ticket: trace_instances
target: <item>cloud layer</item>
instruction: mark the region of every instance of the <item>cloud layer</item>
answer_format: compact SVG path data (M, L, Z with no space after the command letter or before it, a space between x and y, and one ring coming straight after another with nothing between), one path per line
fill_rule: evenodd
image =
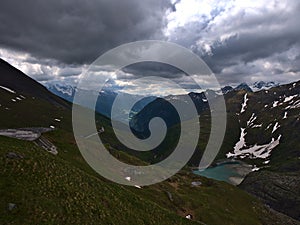
M169 39L182 44L192 49L204 58L207 63L218 76L221 82L226 83L238 83L242 81L252 82L260 79L265 80L278 80L282 82L287 82L295 79L298 75L299 80L299 66L300 38L299 19L300 2L296 0L286 1L279 1L275 0L269 1L264 0L258 1L239 1L235 0L223 1L216 0L210 1L182 0L175 5L177 11L171 12L168 16L169 22L165 32Z
M296 0L242 0L182 0L178 1L154 0L98 0L82 1L78 0L28 1L6 0L1 2L0 13L0 56L34 78L40 81L63 80L67 82L75 82L89 64L104 52L121 44L133 41L150 39L165 40L175 42L190 49L203 58L217 76L222 85L235 84L242 82L252 83L261 80L268 81L272 80L284 83L300 79L300 31L299 27L300 15L300 2ZM171 77L178 82L190 88L190 84L184 74L170 68L147 64L129 67L119 74L117 83L127 84L123 79L131 80L138 77L159 72L165 77Z
M1 2L0 15L1 20L0 31L0 42L2 47L30 52L33 56L54 59L66 63L90 63L101 54L108 50L121 44L136 40L162 37L161 29L164 25L164 18L165 12L170 5L167 1L159 0L130 0L126 1L112 0L91 0L87 1L75 0L59 0L43 1L29 0L25 1L11 0L5 0Z

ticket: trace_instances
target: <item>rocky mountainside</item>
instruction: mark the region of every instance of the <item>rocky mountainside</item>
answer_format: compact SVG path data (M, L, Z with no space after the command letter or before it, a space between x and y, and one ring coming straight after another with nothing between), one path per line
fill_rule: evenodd
M70 115L71 104L50 92L43 86L6 62L0 59L0 117L1 119L0 128L20 128L21 126L26 127L39 127L62 126L66 123L70 124Z
M284 85L253 93L243 91L229 94L226 98L228 115L233 120L238 121L238 125L228 124L228 129L233 132L233 130L239 129L239 137L229 137L235 141L232 150L226 153L226 157L231 158L248 159L257 162L259 166L267 165L271 165L281 171L289 170L289 166L291 162L295 162L295 166L299 164L298 157L300 157L299 147L299 133L294 131L300 130L299 114L300 112L300 98L299 94L300 88L300 81L295 83ZM293 167L292 169L297 169Z
M256 166L259 171L249 174L241 185L242 188L259 197L267 204L277 210L287 214L296 219L300 220L300 202L298 190L300 190L300 132L300 82L297 82L279 86L253 93L240 92L235 95L226 96L227 108L232 121L239 121L237 122L228 124L228 128L232 133L226 135L225 142L230 143L227 147L222 149L220 157L226 156L228 158L243 160ZM228 148L233 149L228 152ZM239 137L235 134L239 133Z
M70 106L64 101L62 99L51 93L42 85L26 75L0 58L0 72L1 76L0 77L1 91L5 91L12 94L27 95L47 101L53 104L58 105L64 107Z
M258 172L249 174L247 178L243 182L240 187L250 193L260 198L263 202L269 206L274 209L290 216L300 221L299 207L300 209L300 186L299 171L289 172L280 172L280 173L273 171L263 170Z
M240 160L252 165L255 172L251 173L244 181L241 187L253 194L259 197L270 206L299 220L299 212L294 208L300 208L298 194L295 190L300 190L299 182L300 178L300 98L300 82L294 82L294 83L273 87L267 90L253 92L247 88L233 89L225 94L225 98L227 109L227 128L223 144L216 160L233 159ZM169 111L161 105L163 100L156 100L144 108L132 121L132 127L142 133L149 135L147 124L151 119L153 115L158 116L163 115L163 118L167 118L167 122L170 132L178 130L180 126L176 124L176 113ZM205 100L205 93L197 94L194 93L190 95L199 112L201 129L207 129L209 132L209 104ZM204 132L200 138L199 144L193 157L190 164L194 166L197 166L204 150L208 135ZM171 101L180 101L180 96L172 96ZM215 99L220 98L218 95L213 95ZM286 205L295 206L287 208ZM269 187L274 185L274 189ZM267 173L263 171L272 171Z

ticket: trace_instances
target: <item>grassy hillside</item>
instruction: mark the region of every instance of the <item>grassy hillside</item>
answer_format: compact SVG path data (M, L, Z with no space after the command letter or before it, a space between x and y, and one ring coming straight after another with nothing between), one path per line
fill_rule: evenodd
M163 183L140 189L122 186L112 183L102 178L91 170L81 157L77 149L70 143L58 139L56 143L59 148L59 155L53 156L30 142L0 137L1 169L1 198L0 217L4 224L123 224L163 224L185 224L194 223L182 217L189 213L194 216L194 220L203 222L207 224L240 224L240 220L245 224L275 224L280 218L267 211L261 203L235 187L222 182L215 182L208 179L197 177L185 170ZM62 131L57 131L47 134L47 138L54 139L58 136L65 140L68 134ZM11 159L6 157L7 152L14 152L25 157L22 159ZM191 181L201 181L203 185L196 187L191 187ZM137 159L121 154L122 160L126 161ZM15 203L17 207L10 211L8 209L8 203ZM168 197L171 193L172 200Z
M46 152L38 148L31 143L4 138L1 138L1 182L1 224L60 224L64 223L69 224L159 224L161 220L168 224L192 224L192 222L186 220L154 203L141 198L125 188L102 180L80 169L63 159L53 156ZM25 159L7 159L5 156L7 149L23 155ZM7 210L8 203L12 203L16 204L16 208L10 211Z

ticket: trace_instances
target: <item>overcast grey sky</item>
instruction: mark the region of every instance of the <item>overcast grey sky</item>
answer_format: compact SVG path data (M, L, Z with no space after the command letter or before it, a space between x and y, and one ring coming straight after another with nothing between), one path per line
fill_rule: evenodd
M246 82L251 83L262 80L284 83L300 80L300 0L181 0L177 1L169 0L58 0L45 1L29 0L24 1L14 0L2 0L0 10L0 57L7 61L38 81L43 81L61 80L68 83L74 82L84 69L99 56L110 49L131 41L153 39L171 41L193 50L197 54L202 57L216 75L222 85ZM133 73L133 79L139 72L131 68L126 73ZM175 72L176 79L180 80L179 75ZM148 67L144 70L149 71Z

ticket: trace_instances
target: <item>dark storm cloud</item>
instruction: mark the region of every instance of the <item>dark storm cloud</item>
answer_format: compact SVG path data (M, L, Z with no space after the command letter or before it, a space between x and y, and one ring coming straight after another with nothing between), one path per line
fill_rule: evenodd
M7 59L31 76L38 80L49 80L63 78L68 79L78 76L92 62L100 55L109 49L128 42L148 39L167 40L177 43L192 50L204 59L223 85L244 82L253 82L257 80L288 82L293 79L300 79L300 31L299 27L300 15L300 0L255 0L251 1L221 0L117 0L52 0L47 1L29 0L24 1L10 0L2 0L0 8L0 57ZM145 76L160 76L172 79L189 88L193 88L193 84L184 73L176 68L155 63L140 63L125 68L116 76L122 80L131 80Z
M164 63L154 62L142 62L134 64L133 64L123 68L121 72L117 73L117 80L125 82L127 81L130 82L133 80L145 77L149 77L151 76L156 77L160 77L171 80L176 83L180 85L180 87L187 90L200 89L199 85L193 80L193 78L181 70L173 66Z
M185 73L177 68L167 64L155 62L140 62L142 63L138 63L130 65L122 69L125 73L129 73L133 75L135 75L131 78L136 78L146 76L160 76L166 78L171 78L176 79L174 78L179 78L185 75Z
M212 48L213 55L210 57L206 55L204 57L209 61L213 61L216 62L212 65L217 73L221 72L221 69L227 66L230 66L234 64L234 62L239 63L248 63L253 62L259 59L264 59L284 52L288 50L292 47L298 45L300 41L300 29L293 28L289 26L282 26L282 29L275 31L267 31L266 27L259 29L253 30L253 32L245 32L241 31L239 35L228 39L221 45L216 44Z
M161 30L164 25L164 18L165 12L171 5L168 1L162 0L91 0L87 1L75 0L58 0L44 1L28 0L24 1L14 0L5 0L1 1L0 14L0 46L9 49L27 52L38 58L50 58L67 64L76 63L80 64L92 62L96 58L102 53L123 43L152 38L162 38Z
M224 84L243 82L252 82L255 76L259 79L270 80L278 78L277 75L286 75L290 71L297 71L297 59L293 56L294 52L300 52L300 31L299 27L300 15L300 3L298 0L282 1L270 0L254 1L243 6L242 1L229 1L219 9L218 6L222 1L215 0L217 7L212 7L210 13L205 13L205 17L198 15L193 15L190 22L188 19L183 26L179 26L170 31L169 39L192 49L203 58L213 71ZM188 5L188 0L182 0L180 4ZM184 11L178 12L179 22ZM270 66L263 67L266 62L270 63ZM200 0L197 4L201 6ZM287 76L285 80L290 80Z

